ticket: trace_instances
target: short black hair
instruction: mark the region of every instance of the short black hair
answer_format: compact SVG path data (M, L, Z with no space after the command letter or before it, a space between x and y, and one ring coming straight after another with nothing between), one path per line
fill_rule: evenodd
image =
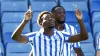
M65 10L63 6L57 5L58 6L54 6L51 11L52 13L56 11L55 9L59 7L63 8Z

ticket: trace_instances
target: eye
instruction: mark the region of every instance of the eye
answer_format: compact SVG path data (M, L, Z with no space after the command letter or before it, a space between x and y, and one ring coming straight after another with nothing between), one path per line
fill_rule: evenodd
M45 20L44 18L43 22L47 21Z

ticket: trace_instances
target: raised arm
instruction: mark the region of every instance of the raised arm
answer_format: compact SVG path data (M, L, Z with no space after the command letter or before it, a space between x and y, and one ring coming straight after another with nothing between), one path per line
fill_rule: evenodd
M19 25L13 33L11 37L12 37L12 39L22 43L27 43L28 40L27 40L26 36L21 35L22 32L24 28L27 23L32 17L32 12L30 8L29 8L27 12L24 14L24 18L20 25Z
M84 24L82 20L82 14L80 10L78 8L75 12L75 15L77 19L80 26L80 33L72 36L69 38L68 42L76 42L86 40L88 39L88 34L85 28Z

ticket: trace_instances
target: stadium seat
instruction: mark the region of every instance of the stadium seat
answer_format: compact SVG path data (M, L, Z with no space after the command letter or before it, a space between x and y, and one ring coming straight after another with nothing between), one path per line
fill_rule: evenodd
M13 32L18 26L20 23L4 23L3 28L3 33L9 32ZM23 32L26 32L24 33L29 32L30 32L30 26L31 25L27 24L24 29Z
M90 53L95 56L95 51L94 44L92 43L83 43L82 42L81 47L84 53Z
M7 51L5 52L9 53L7 52L12 53L22 52L25 53L30 52L32 48L31 45L32 44L26 43L28 44L18 43L8 43L7 46ZM12 50L11 51L11 49L12 49Z
M77 5L80 10L83 11L88 11L87 2L82 2L84 1L80 2L61 2L61 4L65 9L67 11L75 11L75 9L74 5Z
M9 56L29 56L29 54L32 49L31 45L29 43L25 44L19 43L8 43L6 49L6 55Z
M31 2L32 10L33 11L45 11L43 10L51 11L51 10L55 5L56 7L56 2Z
M0 34L0 42L2 42L1 35L1 31Z
M73 11L66 11L66 22L77 22L77 20L75 16L75 12ZM82 11L83 17L84 18L82 18L84 22L88 22L90 25L90 20L88 12L84 11Z
M93 43L94 41L94 39L92 33L89 32L88 35L88 39L80 42L84 43Z
M33 23L32 25L32 29L33 33L34 31L38 31L40 28L38 24L37 23Z
M92 18L92 24L94 24L96 22L100 22L100 12L94 12Z
M16 23L15 22L19 23L22 22L23 18L24 20L24 12L7 12L3 13L1 21L3 25L3 23L10 23L8 22L12 23Z
M80 32L80 27L78 23L74 23L70 22L72 23L67 23L75 27L78 32ZM91 32L91 29L90 24L89 24L86 22L84 22L84 24L86 28L87 32Z
M7 1L3 1L1 4L1 13L6 12L10 12L21 11L19 12L23 11L27 11L28 9L27 2L25 1L19 1L21 2L17 1L18 2L12 1L14 2Z
M18 1L28 1L26 0L2 0L5 1L11 1L9 2Z
M100 6L100 1L90 1L90 9L91 15L96 11L100 11L100 7L99 4Z
M61 0L64 2L80 2L84 1L87 2L87 0Z
M89 0L92 1L100 1L100 0Z
M7 53L7 55L5 56L29 56L29 53Z
M40 12L34 12L33 15L32 19L32 23L37 23L37 18Z
M96 36L94 35L98 32L100 32L100 22L95 22L93 25L93 35Z
M83 52L85 55L86 56L95 56L95 51L93 43L81 43L81 48ZM75 52L73 50L73 52L75 56Z
M2 32L3 36L4 44L7 44L9 42L17 42L13 40L12 41L11 36L14 31L18 26L20 23L5 23L3 24L3 28ZM30 26L31 25L27 24L24 29L22 33L24 33L22 34L26 33L30 32Z
M45 2L43 1L47 2L51 2L51 1L55 2L57 0L30 0L30 2Z

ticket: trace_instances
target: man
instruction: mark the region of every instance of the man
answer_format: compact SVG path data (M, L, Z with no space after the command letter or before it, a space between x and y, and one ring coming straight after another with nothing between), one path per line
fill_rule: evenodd
M55 28L59 31L69 33L71 35L78 33L77 32L75 28L71 25L66 24L65 21L65 9L61 6L55 6L54 8L53 6L52 13L53 14L56 21L56 23ZM65 56L71 56L72 55L71 52L72 54L72 49L74 49L77 56L84 56L83 52L82 51L80 46L80 42L76 42L78 43L67 43L63 46L67 49L64 49L65 51L64 50ZM75 15L81 27L81 33L85 30L84 27L82 20L82 14L79 10L78 8L75 12ZM84 37L83 35L82 37ZM80 35L80 34L79 33L79 35Z
M98 33L96 37L96 56L100 56L100 33Z
M56 31L53 29L55 25L55 21L51 13L47 11L42 12L39 14L37 22L40 27L43 28L44 31L41 31L41 30L35 33L31 33L33 32L26 34L21 34L23 29L27 23L32 17L32 11L30 9L25 13L24 17L24 20L22 22L14 32L12 35L12 39L17 41L21 43L26 43L30 41L34 42L33 43L33 56L62 56L63 54L63 46L65 42L73 42L82 41L88 39L87 32L85 32L85 33L81 35L76 35L78 34L71 36L67 33L64 33L63 31L63 33L59 31ZM84 37L80 37L84 35L85 35Z

